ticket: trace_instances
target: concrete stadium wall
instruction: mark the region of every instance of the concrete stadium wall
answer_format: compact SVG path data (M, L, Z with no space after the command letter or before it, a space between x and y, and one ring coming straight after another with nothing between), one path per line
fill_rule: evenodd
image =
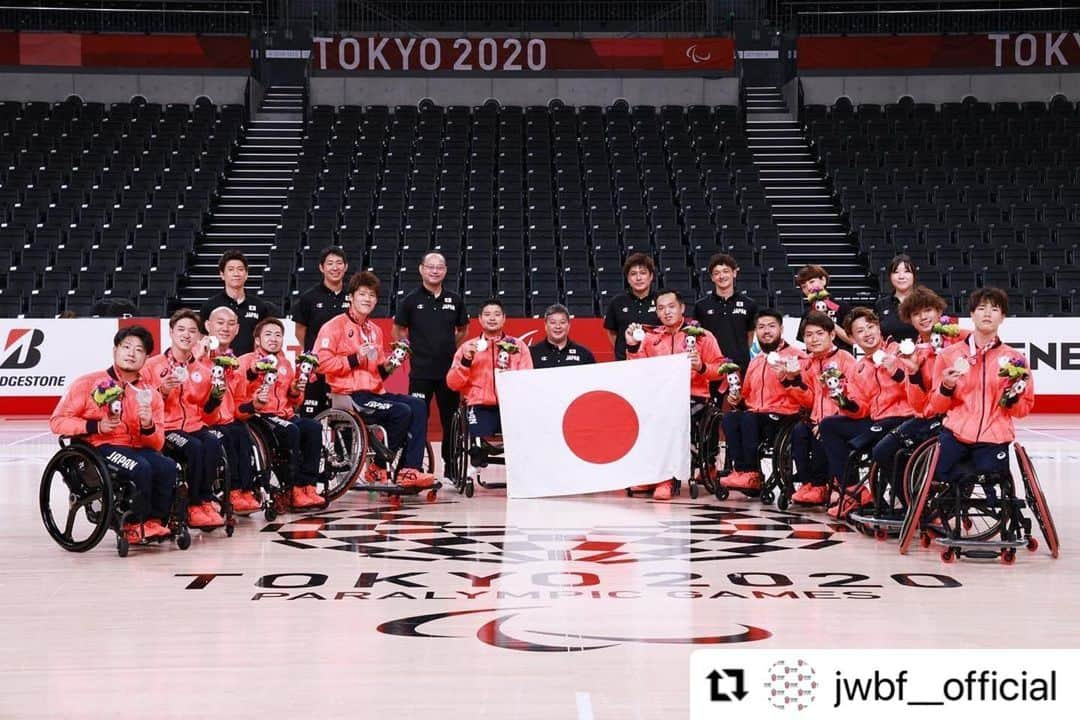
M541 78L491 77L476 78L396 76L388 77L320 76L311 78L311 103L318 105L409 105L427 97L442 105L477 105L492 97L508 105L546 105L550 99L559 99L570 105L607 104L621 98L632 104L657 105L738 104L738 78L666 77L545 77Z
M957 75L807 75L801 74L805 104L832 105L840 96L846 96L854 103L895 103L901 96L909 95L917 102L941 103L959 101L970 95L983 102L1048 100L1056 94L1062 94L1071 100L1080 99L1080 73L1059 73L988 73Z
M59 102L74 94L80 96L84 102L100 102L105 103L126 102L136 95L142 95L150 102L192 104L197 97L205 95L217 104L243 104L247 74L155 74L67 72L22 72L0 72L0 100L36 101Z

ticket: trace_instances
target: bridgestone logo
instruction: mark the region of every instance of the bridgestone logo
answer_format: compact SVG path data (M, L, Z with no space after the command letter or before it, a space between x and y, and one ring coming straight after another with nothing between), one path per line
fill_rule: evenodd
M136 468L137 464L136 460L125 456L119 452L114 451L105 459L109 462L115 465L123 468L130 472L134 472Z
M0 377L0 387L64 387L66 383L66 376L48 376L44 375L28 376L16 376L4 375Z

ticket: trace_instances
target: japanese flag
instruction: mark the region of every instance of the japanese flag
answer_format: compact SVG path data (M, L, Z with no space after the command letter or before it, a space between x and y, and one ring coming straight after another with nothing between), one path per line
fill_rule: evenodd
M686 481L690 471L689 393L690 369L686 354L646 359L581 366L498 373L496 377L509 482L508 495L513 498L556 496L614 490L676 478Z

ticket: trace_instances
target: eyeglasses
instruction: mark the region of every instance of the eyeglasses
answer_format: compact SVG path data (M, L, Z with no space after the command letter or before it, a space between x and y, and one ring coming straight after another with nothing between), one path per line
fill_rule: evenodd
M443 270L447 269L447 265L430 265L424 264L426 265L421 266L426 269L434 271Z

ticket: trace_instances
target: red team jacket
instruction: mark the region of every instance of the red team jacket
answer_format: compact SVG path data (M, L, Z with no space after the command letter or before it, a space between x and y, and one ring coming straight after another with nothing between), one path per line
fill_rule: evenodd
M916 373L909 375L909 381L906 389L908 402L918 417L928 419L937 416L928 406L928 396L933 378L933 371L938 353L930 342L921 342L916 345L915 359L919 367ZM946 348L957 342L964 342L971 333L963 328L955 339L945 339Z
M172 359L170 351L166 350L163 354L151 357L146 362L141 373L146 382L157 390L175 366L182 365L188 370L188 379L164 398L165 431L195 432L205 427L204 414L204 406L209 398L211 387L210 367L202 360L196 360L192 357L186 363L180 363Z
M276 355L278 362L276 370L276 379L270 391L268 404L256 411L253 404L255 396L263 382L264 375L255 371L254 366L266 353L256 351L239 357L240 366L234 371L241 378L237 384L239 391L235 398L239 413L273 415L290 420L295 414L295 409L303 402L303 393L291 393L295 375L291 364L283 352L279 351Z
M793 415L798 413L801 407L797 399L788 393L782 382L782 378L768 367L767 358L768 353L762 352L755 356L748 366L746 374L743 380L741 393L746 410L757 413L774 413L784 415ZM805 352L782 341L776 351L783 359L792 356L799 358L801 365L805 365L809 357Z
M118 381L113 368L81 376L75 380L50 417L50 430L57 435L82 436L95 447L108 444L125 447L161 450L164 444L164 401L157 389L152 391L151 410L154 426L148 431L141 429L138 417L138 404L134 390L143 387L150 387L141 379L128 385L122 398L121 425L113 432L100 435L97 431L98 421L105 418L109 411L107 407L99 406L92 398L93 391L99 384Z
M1001 362L1019 358L1026 360L1020 352L996 339L983 350L975 349L973 337L969 337L968 341L954 344L947 348L936 359L928 406L933 415L945 414L944 426L953 432L957 439L965 443L1009 443L1015 438L1014 419L1029 415L1034 403L1033 377L1029 374L1024 390L1014 402L1003 408L999 403L1010 381L998 375ZM958 359L966 359L971 369L960 378L952 391L946 390L941 384L945 369L953 366Z
M335 317L322 326L312 348L319 358L318 372L324 376L333 393L350 394L361 391L369 391L378 394L386 393L380 368L387 358L381 329L368 319L358 324L348 312ZM372 360L359 352L364 341L373 343L377 349L377 356Z
M690 397L705 398L710 397L709 382L721 381L720 392L727 392L727 378L718 372L718 368L724 363L725 359L713 334L707 330L696 341L697 352L703 364L702 371L691 370ZM663 326L658 326L647 332L645 337L638 346L627 346L627 359L635 359L673 355L687 352L687 334L681 331L684 325L672 334Z
M855 401L859 407L859 412L853 413L845 409L840 412L850 417L869 417L874 420L899 417L913 417L915 413L907 399L907 381L905 369L898 364L892 373L884 366L875 366L871 354L864 356L857 361L854 376L849 376L848 397ZM897 344L890 343L882 346L882 350L888 354L897 355Z
M508 371L527 369L533 369L531 354L527 345L519 339L504 334L497 340L489 340L487 349L482 352L477 351L471 361L464 358L464 344L458 348L446 377L447 385L453 390L462 394L468 406L494 406L499 404L495 385L496 360L500 351L497 342L512 341L519 350L509 355Z
M835 401L829 395L819 378L826 368L833 364L842 372L848 385L847 396L851 398L850 385L855 374L856 362L851 354L836 347L821 356L810 356L804 362L801 374L794 384L787 385L787 390L802 406L811 409L811 422L818 423L823 419L839 413L839 409ZM866 417L865 407L860 406L860 412L846 413L850 417Z
M239 412L236 399L242 391L241 385L246 381L239 368L225 371L226 391L217 404L210 402L204 407L203 420L207 426L224 425L239 420L246 420L251 415ZM208 362L212 361L214 356L210 355Z

